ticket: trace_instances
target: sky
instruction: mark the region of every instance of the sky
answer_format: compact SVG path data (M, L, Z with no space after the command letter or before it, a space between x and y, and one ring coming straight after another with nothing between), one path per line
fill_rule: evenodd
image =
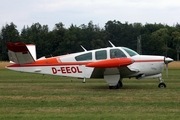
M49 30L53 30L56 23L62 22L67 29L71 24L78 26L83 24L87 25L91 20L95 24L103 28L109 20L114 20L119 21L122 23L128 22L129 23L142 23L143 25L147 23L159 23L166 24L172 26L180 22L180 0L0 0L0 29L7 24L9 24L12 22L16 25L18 30L21 31L24 26L30 26L35 23L39 22L42 25L48 25Z

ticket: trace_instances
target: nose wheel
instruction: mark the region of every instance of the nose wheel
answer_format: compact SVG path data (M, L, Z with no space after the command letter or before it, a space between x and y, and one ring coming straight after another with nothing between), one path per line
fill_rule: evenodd
M166 88L166 85L163 81L161 77L158 78L160 82L158 86L160 88Z
M163 83L159 83L158 87L161 88L166 88L166 84L162 82Z

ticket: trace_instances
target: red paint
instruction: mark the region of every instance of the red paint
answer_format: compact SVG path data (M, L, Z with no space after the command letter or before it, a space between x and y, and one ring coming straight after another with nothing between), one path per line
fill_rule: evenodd
M132 64L134 61L130 58L114 58L114 59L100 60L102 61L93 62L86 64L86 67L91 67L102 68L106 68L119 67L126 66Z
M71 71L74 73L76 73L76 68L75 67L71 67Z
M60 67L62 74L65 74L66 73L65 68L66 67Z
M52 73L54 74L58 73L57 72L56 68L52 67Z
M52 73L54 74L58 74L56 73L60 72L63 74L79 73L83 73L82 72L79 68L78 66L74 67L61 67L57 68L53 67L50 69L52 69Z
M76 67L78 73L82 73L83 72L79 70L79 67Z
M8 48L8 50L10 50L14 52L23 52L24 53L28 51L28 49L24 43L22 42L15 43L7 42L6 44Z
M28 51L23 51L22 54L28 54Z
M160 59L162 60L134 60L134 62L164 62L164 60Z
M71 73L70 67L66 67L66 71L67 73Z
M38 60L33 63L18 65L20 64L14 64L7 66L10 67L34 67L39 66L37 67L50 66L62 66L77 65L84 65L89 63L91 62L62 62L58 63L56 59L54 59L51 61L47 60L48 58L44 60Z

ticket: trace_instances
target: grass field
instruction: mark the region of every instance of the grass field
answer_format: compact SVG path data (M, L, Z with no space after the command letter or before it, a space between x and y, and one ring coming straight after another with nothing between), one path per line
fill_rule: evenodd
M167 79L164 71L163 75L167 88L163 89L160 89L157 87L159 83L156 79L139 80L133 79L123 79L123 83L124 85L122 89L114 90L109 90L106 82L102 79L88 79L86 83L82 83L81 79L45 75L21 73L8 70L4 69L4 66L10 64L6 62L0 62L0 120L65 120L71 119L84 120L107 120L112 119L117 120L125 119L152 120L179 120L180 114L180 63L176 62L170 63L169 76Z

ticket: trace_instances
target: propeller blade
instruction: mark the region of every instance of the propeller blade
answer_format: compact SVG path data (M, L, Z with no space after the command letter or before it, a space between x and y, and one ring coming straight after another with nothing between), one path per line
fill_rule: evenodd
M166 64L166 75L168 78L168 64Z
M168 63L172 62L173 60L173 59L166 57L164 57L164 62L166 65L166 75L168 78Z

